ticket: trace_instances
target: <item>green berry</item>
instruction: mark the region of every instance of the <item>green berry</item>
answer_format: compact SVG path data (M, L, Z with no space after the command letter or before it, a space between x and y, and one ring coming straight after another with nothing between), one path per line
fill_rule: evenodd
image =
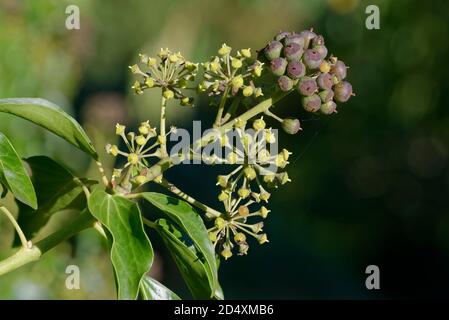
M266 47L264 50L265 56L270 61L276 58L280 57L281 52L283 47L282 43L278 41L271 41Z
M324 115L329 115L336 112L336 108L337 106L335 102L332 100L322 104L320 108L321 113L326 114Z
M280 41L289 36L290 34L290 32L280 32L275 36L274 40L275 38L275 41Z
M285 45L288 45L292 43L295 43L301 46L301 48L304 48L305 40L301 35L294 33L285 37L284 41Z
M305 49L308 48L311 41L312 40L316 37L316 35L313 31L307 30L301 31L299 35L304 39L304 47Z
M318 94L320 97L323 103L325 103L332 100L334 96L334 92L330 89L327 89L320 91Z
M346 102L351 96L353 92L352 91L352 86L349 82L345 81L343 81L334 86L334 90L335 96L335 100L339 102Z
M316 94L313 94L313 95L305 97L302 100L302 104L305 110L309 112L315 112L319 110L321 105L321 101L320 97Z
M279 57L272 60L270 66L271 70L274 75L280 76L284 74L286 70L287 65L287 61L283 58L282 58Z
M285 132L292 135L296 134L299 130L302 130L300 126L300 122L298 119L286 118L288 119L284 119L282 123L282 127Z

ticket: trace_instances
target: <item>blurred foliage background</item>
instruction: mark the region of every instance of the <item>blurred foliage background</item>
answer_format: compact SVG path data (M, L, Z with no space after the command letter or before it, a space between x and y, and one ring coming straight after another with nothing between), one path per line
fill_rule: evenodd
M349 77L357 96L339 108L339 113L331 117L312 117L301 111L298 95L291 95L279 108L286 114L300 117L304 131L298 136L281 135L281 143L295 153L288 171L293 181L273 194L271 215L265 226L271 242L263 246L252 245L248 257L234 257L220 266L221 282L227 298L363 298L446 297L449 283L449 180L448 162L449 132L447 75L449 2L444 0L421 1L417 0L213 0L138 0L126 1L48 0L36 1L0 0L0 97L43 97L60 105L82 122L101 151L106 140L113 142L114 123L120 121L132 126L145 118L157 122L156 95L134 96L130 88L132 78L127 66L135 62L140 51L153 54L162 46L181 51L189 60L200 61L212 56L223 41L235 48L260 48L279 30L301 30L312 27L325 36L327 47L350 66ZM85 232L48 254L42 260L0 278L0 299L111 299L115 297L111 267L103 243L92 230ZM21 120L0 114L0 130L9 136L23 157L45 153L67 164L80 176L95 174L86 157L61 140ZM215 203L216 192L212 192L217 169L195 166L179 166L169 172L170 179L207 203ZM172 261L157 239L152 235L158 253L152 275L184 297L189 297ZM194 108L170 107L167 115L176 126L189 127L194 119L212 118L211 108L201 103ZM13 230L4 217L0 217L0 259L10 254ZM365 287L365 267L371 264L379 265L381 272L381 291L368 291ZM81 290L66 290L65 267L74 263L81 268ZM66 7L71 4L78 5L81 13L81 30L65 29ZM370 4L378 5L381 13L380 30L367 30L365 7ZM74 212L56 214L42 234L47 233ZM103 154L108 167L112 166L111 159ZM198 184L198 174L206 181Z

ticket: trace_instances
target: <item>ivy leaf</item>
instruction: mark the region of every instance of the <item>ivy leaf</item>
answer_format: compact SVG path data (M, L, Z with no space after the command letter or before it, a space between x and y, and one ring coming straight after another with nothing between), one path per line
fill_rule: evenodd
M19 156L10 142L4 134L0 132L0 180L3 186L4 186L13 193L16 199L35 209L37 208L37 201L35 191L32 183Z
M158 219L155 227L170 252L187 286L195 299L209 299L216 292L211 287L209 282L207 269L208 269L198 256L196 250L188 247L179 237L179 232L174 225L165 219Z
M212 293L210 297L212 297L215 290L218 286L218 277L217 266L214 249L212 243L209 238L208 233L202 219L196 211L187 203L177 198L174 198L163 194L151 192L142 193L142 197L161 210L187 234L192 241L199 254L203 259Z
M19 204L19 215L18 222L27 238L32 238L49 220L53 214L68 209L83 210L87 205L86 198L82 189L82 185L90 186L98 182L92 180L80 179L76 177L67 169L62 165L50 158L45 156L34 156L25 160L31 171L31 180L36 189L38 209L32 211L29 207ZM19 243L17 238L15 244Z
M0 99L0 112L8 113L26 119L52 132L93 157L95 159L99 158L89 138L79 123L58 106L46 100L38 98L10 98L8 99Z
M140 287L140 291L142 299L147 300L180 300L180 297L173 292L162 284L156 280L147 275L142 279Z
M113 238L111 252L111 258L117 280L118 294L118 299L136 299L143 276L148 272L152 264L153 258L153 250L150 242L144 231L140 211L137 204L123 197L116 195L111 195L98 188L91 195L88 202L89 211L108 229Z

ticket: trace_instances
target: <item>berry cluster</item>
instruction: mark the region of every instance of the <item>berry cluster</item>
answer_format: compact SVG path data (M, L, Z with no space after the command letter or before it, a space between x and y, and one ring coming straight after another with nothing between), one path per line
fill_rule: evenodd
M305 110L309 112L314 112L321 111L321 113L328 115L336 112L336 102L346 102L353 95L351 83L344 81L347 75L347 68L344 62L332 56L327 59L328 51L325 45L323 36L315 34L312 30L306 30L298 33L281 32L258 54L269 62L269 68L274 76L278 77L277 81L279 89L286 92L296 88L302 97L302 104Z

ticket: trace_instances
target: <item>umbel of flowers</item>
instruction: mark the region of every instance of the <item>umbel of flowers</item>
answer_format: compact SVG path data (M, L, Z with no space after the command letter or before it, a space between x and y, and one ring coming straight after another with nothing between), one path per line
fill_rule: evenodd
M278 148L279 152L273 153L270 146L279 143L273 131L275 127L266 125L269 117L288 134L296 134L301 131L300 120L293 118L280 118L273 111L274 103L291 92L299 94L300 105L307 111L324 115L336 114L337 103L347 102L353 94L351 85L347 80L347 68L345 62L329 54L323 37L310 30L299 32L279 32L256 56L249 48L235 51L224 43L213 57L202 63L194 63L187 60L179 53L162 48L156 57L141 54L139 63L129 67L138 78L132 86L136 94L143 94L146 90L158 88L161 95L161 114L159 128L151 126L149 121L142 122L135 132L127 132L123 125L117 123L116 132L121 139L123 147L107 144L106 151L113 156L122 156L126 161L112 173L111 186L116 192L129 195L148 182L158 183L204 212L210 239L219 254L227 260L235 253L241 255L247 254L251 237L261 244L268 242L268 236L263 232L264 222L270 211L268 207L273 190L291 181L285 169L292 154L284 148ZM208 157L207 164L229 166L229 173L217 176L218 198L223 207L215 209L192 197L165 179L164 171L175 165L167 148L167 135L175 131L173 127L167 132L166 127L165 109L169 100L171 105L193 106L193 94L204 94L217 110L215 120L211 127L216 129L221 137L193 142L186 157L206 159L193 146L219 142L222 148L228 150L225 157ZM234 147L227 138L226 133L232 129L243 150ZM251 144L261 132L266 148L260 149ZM276 171L267 170L266 166L275 166Z

